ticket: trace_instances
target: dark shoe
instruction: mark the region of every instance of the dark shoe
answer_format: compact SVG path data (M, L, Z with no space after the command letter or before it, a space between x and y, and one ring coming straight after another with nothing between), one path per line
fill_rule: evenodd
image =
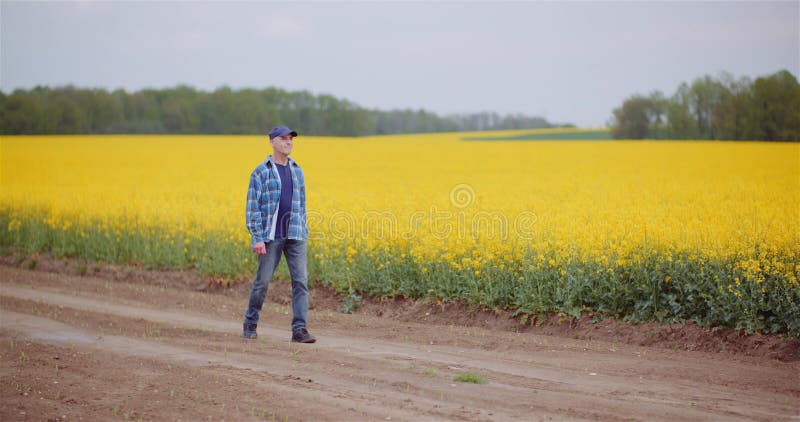
M300 328L293 331L292 342L305 343L314 343L316 340L316 338L308 332L306 328Z
M257 324L253 323L249 323L245 322L244 324L243 322L243 337L246 338L251 339L255 339L257 338L257 334L256 330L257 328Z

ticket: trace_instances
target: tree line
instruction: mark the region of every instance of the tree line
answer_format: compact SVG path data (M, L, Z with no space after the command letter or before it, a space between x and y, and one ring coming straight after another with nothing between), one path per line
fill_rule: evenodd
M120 89L112 91L65 86L56 88L38 87L28 90L16 90L10 94L0 93L0 134L263 134L276 125L285 124L309 135L354 136L406 133L545 128L554 126L543 118L519 114L501 115L489 112L440 116L429 111L408 109L384 111L364 108L350 101L327 95L315 95L306 91L288 91L277 88L233 90L225 86L208 93L185 85L164 89L146 89L130 93Z
M613 138L622 139L695 139L789 141L800 141L800 86L796 77L786 70L752 80L745 77L737 79L724 72L717 78L706 76L696 79L690 84L683 81L671 97L666 97L661 91L654 91L648 96L636 94L624 100L621 106L613 110L613 116L609 124Z

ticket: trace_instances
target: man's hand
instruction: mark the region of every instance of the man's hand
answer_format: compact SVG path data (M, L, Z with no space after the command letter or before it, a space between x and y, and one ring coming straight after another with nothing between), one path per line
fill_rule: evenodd
M257 254L258 255L265 255L266 253L266 247L264 242L259 242L255 244L254 244L252 248L253 252Z

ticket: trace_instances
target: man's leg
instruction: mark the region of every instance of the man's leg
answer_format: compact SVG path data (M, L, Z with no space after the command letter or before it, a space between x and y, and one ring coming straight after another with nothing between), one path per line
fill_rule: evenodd
M293 336L291 340L301 342L311 342L315 341L314 337L309 334L306 328L308 312L308 296L307 249L306 241L301 241L289 239L284 249L285 254L292 281L292 299L293 315L292 326Z
M259 319L259 314L263 306L269 285L280 259L281 255L286 239L276 239L266 243L266 254L258 256L258 268L254 278L249 301L248 308L245 314L244 326L245 336L255 338L255 326ZM250 325L252 330L247 330Z

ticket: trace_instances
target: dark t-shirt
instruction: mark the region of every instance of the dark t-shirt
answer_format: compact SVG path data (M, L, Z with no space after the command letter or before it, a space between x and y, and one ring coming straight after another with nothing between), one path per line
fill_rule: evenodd
M280 238L287 237L292 204L293 186L291 171L288 165L282 165L275 163L281 182L281 192L278 210L275 238Z

